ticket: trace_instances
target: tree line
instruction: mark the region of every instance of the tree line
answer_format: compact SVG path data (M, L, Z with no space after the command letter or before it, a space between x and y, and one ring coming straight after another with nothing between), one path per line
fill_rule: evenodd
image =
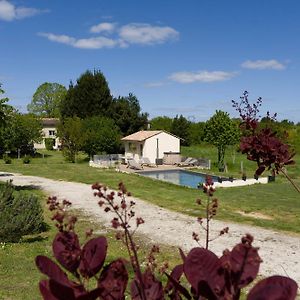
M234 145L238 143L240 135L239 126L240 120L230 118L229 114L218 110L207 122L192 122L182 115L172 118L165 116L160 116L148 120L148 113L142 111L137 97L131 93L127 96L113 97L106 79L101 71L96 70L83 73L75 82L70 82L68 89L58 83L44 83L38 87L32 98L31 103L27 106L28 114L22 114L8 104L8 98L0 99L0 148L1 152L9 151L13 153L20 152L25 155L33 151L33 143L42 141L41 130L41 118L56 118L60 120L57 130L57 134L61 141L63 152L67 159L74 162L78 151L83 151L89 155L104 153L114 153L122 151L122 146L120 142L120 138L140 130L146 129L150 126L151 130L165 130L181 138L181 144L185 146L195 145L206 142L218 148L218 164L222 166L227 145ZM261 120L260 126L271 126L276 131L289 143L296 147L300 147L300 124L295 124L287 120L279 122L267 117ZM0 96L4 93L0 86Z

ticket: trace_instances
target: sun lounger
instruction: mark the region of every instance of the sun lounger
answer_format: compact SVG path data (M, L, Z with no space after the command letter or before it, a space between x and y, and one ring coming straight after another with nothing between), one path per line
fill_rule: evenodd
M178 164L178 166L184 167L187 166L195 166L198 162L198 160L196 158L188 157L186 160Z
M128 165L127 163L127 168L129 168L137 170L142 170L143 168L140 164L133 159L127 159Z
M141 161L143 162L141 163L143 167L144 166L153 167L157 167L157 165L153 163L151 163L148 157L143 157Z

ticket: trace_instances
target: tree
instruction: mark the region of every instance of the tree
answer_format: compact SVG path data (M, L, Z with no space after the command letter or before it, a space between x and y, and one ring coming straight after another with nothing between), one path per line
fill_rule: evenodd
M190 139L190 143L193 145L197 145L204 141L204 136L205 122L200 122L196 123L192 122L191 124L190 122L190 130L189 128L190 134L189 133Z
M113 120L108 118L102 117L91 117L83 120L83 129L84 141L82 149L84 151L90 156L95 154L106 153L110 154L118 152L120 145L120 134L119 129L116 125Z
M74 86L72 82L71 82L65 98L62 100L60 108L61 115L63 119L69 117L77 116L82 119L89 117L96 116L108 116L111 112L112 98L108 84L103 74L99 71L93 71L95 72L87 71L81 75Z
M146 129L147 124L148 120L148 113L141 113L141 110L139 102L136 96L131 93L126 97L119 97L114 99L111 108L111 115L110 117L114 120L116 124L120 129L123 136L133 133L142 129Z
M5 104L10 100L6 97L4 98L0 98L0 127L4 125L8 115L12 112L13 109L11 105ZM2 84L0 82L0 95L5 93L3 89L1 88Z
M1 143L2 151L10 151L13 153L17 153L19 150L21 154L32 154L33 150L33 143L42 141L42 128L40 120L36 116L32 114L22 114L15 111L9 118L7 121L6 126L1 129Z
M173 119L169 117L165 116L159 116L154 118L150 121L152 131L153 130L164 130L170 132L171 132L172 125Z
M77 117L74 117L70 118L66 118L63 122L59 123L57 130L57 136L60 138L62 146L63 153L67 160L74 163L76 160L76 156L81 148L83 144L84 140L83 130L82 125L82 121Z
M176 115L176 116L173 120L171 128L171 133L181 138L182 138L182 145L187 146L191 145L190 144L190 124L191 122L187 120L184 116L180 115L181 116Z
M59 111L60 104L66 95L67 91L63 85L56 83L51 83L45 82L39 86L33 96L30 104L28 104L27 109L29 112L43 117L59 117L60 112Z
M224 168L224 160L226 147L229 145L233 145L237 143L239 138L239 130L237 126L230 118L228 113L218 110L217 110L215 114L206 122L205 131L205 141L206 141L217 147L218 153L218 165L220 169Z

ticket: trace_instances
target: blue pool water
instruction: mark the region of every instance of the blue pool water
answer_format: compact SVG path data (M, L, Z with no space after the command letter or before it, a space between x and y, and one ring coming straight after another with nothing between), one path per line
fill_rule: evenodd
M201 183L205 182L206 174L204 174L183 170L165 170L161 171L155 171L139 172L141 175L152 178L160 180L165 181L184 186L192 187L193 188L197 188L199 183L201 184ZM217 182L218 178L217 176L212 176L213 182Z

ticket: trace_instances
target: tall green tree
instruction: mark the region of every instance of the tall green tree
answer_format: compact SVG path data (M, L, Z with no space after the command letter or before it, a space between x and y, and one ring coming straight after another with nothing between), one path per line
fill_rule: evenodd
M205 131L205 141L217 147L218 153L218 165L220 169L224 168L224 163L225 151L227 146L236 144L239 140L239 129L237 125L230 118L229 113L217 110L215 114L206 122Z
M105 117L98 117L94 116L83 120L83 132L84 140L82 150L88 154L89 156L102 153L109 154L118 153L120 146L120 133L119 129L116 125L113 120Z
M111 112L112 98L108 84L103 74L99 71L93 71L95 72L87 71L83 74L77 79L77 83L74 85L71 83L67 92L66 97L62 100L60 108L61 115L63 119L69 117L77 116L82 119L89 117L96 116L109 116Z
M8 116L13 110L12 106L11 106L6 103L10 100L7 97L3 98L1 98L1 95L5 93L5 92L2 88L1 89L2 85L0 82L0 127L4 125L6 120Z
M190 124L190 130L189 128L190 134L190 143L193 145L197 145L203 142L204 138L205 122L193 122L191 123Z
M180 115L179 118L177 114L176 116L173 120L171 128L171 133L181 138L182 138L182 145L187 146L191 145L190 144L190 124L191 122L186 119L183 115Z
M153 118L150 122L151 126L151 130L164 130L170 132L171 132L172 125L173 119L169 117L165 116L160 116Z
M67 160L74 163L76 160L76 156L80 150L84 142L83 126L82 121L77 116L70 118L70 117L63 120L63 122L59 123L57 130L57 136L60 138L62 146L63 154Z
M114 120L116 124L120 129L123 136L128 135L137 131L144 129L146 129L148 121L148 113L141 113L141 108L138 100L136 96L131 93L126 97L119 97L114 99L111 108L111 112L110 117Z
M57 83L53 83L45 82L38 87L32 98L31 103L27 105L27 110L31 113L38 115L38 116L51 118L52 117L60 117L60 104L66 95L67 91L63 85Z
M30 154L33 150L33 143L42 141L42 126L39 118L32 114L22 114L18 112L13 112L10 116L5 126L1 130L1 139L2 149L5 151L10 151L13 153L17 153L17 151L21 151L22 154Z

